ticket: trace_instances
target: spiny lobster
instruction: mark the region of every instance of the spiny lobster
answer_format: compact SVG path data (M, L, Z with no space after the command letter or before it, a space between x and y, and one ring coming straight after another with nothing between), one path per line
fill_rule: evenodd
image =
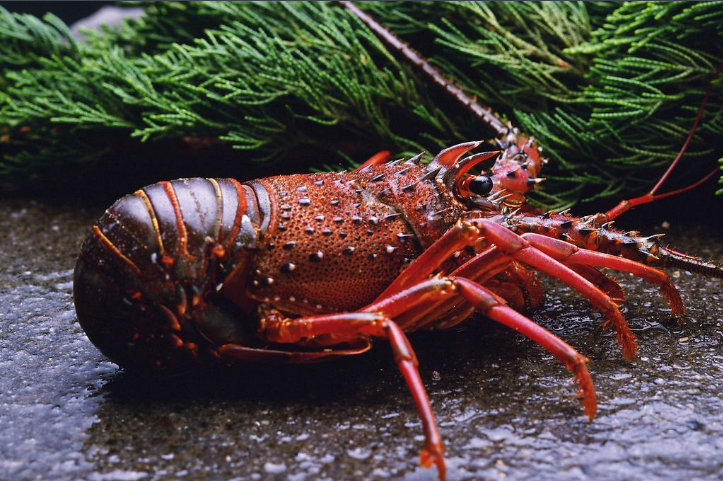
M167 371L251 361L312 362L359 354L371 348L371 338L386 338L420 413L425 439L420 464L437 466L440 479L445 479L443 445L432 410L417 369L417 360L405 333L421 329L446 329L465 321L476 311L519 332L540 344L574 373L586 414L592 421L597 400L585 358L566 343L519 312L541 304L543 292L531 268L562 280L589 299L616 331L625 358L635 359L636 341L617 305L624 297L620 286L597 268L610 268L636 275L658 286L676 317L684 313L681 297L661 267L675 266L722 278L723 267L662 247L658 236L642 237L638 232L622 232L610 227L613 219L632 206L662 197L653 194L624 202L607 213L578 218L565 213L541 213L525 204L525 195L541 181L538 175L544 163L535 141L502 124L489 110L482 109L492 126L498 125L500 150L464 156L482 142L466 142L443 150L424 166L421 156L390 161L385 152L371 158L354 171L277 176L241 183L233 179L184 179L154 184L118 200L100 219L82 245L74 276L74 296L79 321L94 344L119 365L136 370ZM468 174L473 167L491 158L495 165L478 175ZM462 90L454 94L465 102Z

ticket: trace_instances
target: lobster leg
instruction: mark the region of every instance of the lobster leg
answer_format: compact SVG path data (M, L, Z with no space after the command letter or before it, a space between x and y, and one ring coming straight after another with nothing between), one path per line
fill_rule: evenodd
M487 280L483 286L497 295L503 298L512 307L519 311L529 311L538 308L542 303L544 295L539 279L535 276L533 272L516 262L511 262L508 268L493 278Z
M519 287L523 293L524 306L517 310L530 310L535 309L541 306L544 297L544 293L540 281L533 272L517 262L512 262L508 268L496 277L504 281L508 281ZM485 285L486 288L488 283L495 279L490 279Z
M370 342L362 340L357 348L339 349L327 350L316 352L292 351L252 348L236 344L226 344L219 347L217 352L221 359L228 362L236 362L240 361L261 362L303 363L320 361L338 357L356 355L360 354L369 350L371 346Z
M460 323L467 319L476 310L468 303L455 303L448 301L428 311L427 315L413 327L418 328L435 321L437 326L448 328ZM497 270L493 269L497 265L493 262L488 262L494 251L489 253L484 251L479 259L475 258L466 265L451 274L462 275L474 280L497 294L501 294L495 290L499 282L493 275ZM624 301L624 293L618 284L611 278L591 267L583 265L568 265L569 268L593 284L597 286L616 303ZM528 295L527 291L521 296L527 301L535 298ZM503 275L507 275L511 272L509 268L503 271ZM539 296L538 303L542 301L542 293L540 289ZM506 295L502 295L509 303L510 299ZM626 329L628 326L623 326L619 329ZM486 270L492 268L492 273ZM524 267L519 266L530 274ZM539 289L539 285L532 287ZM516 264L511 262L510 267ZM475 272L475 268L480 270Z
M294 343L306 338L328 334L345 336L353 334L365 336L383 337L389 340L395 360L411 392L421 418L425 437L425 446L420 455L420 463L425 467L429 467L434 463L437 467L440 480L444 480L446 471L443 455L443 446L432 408L417 369L418 362L413 350L401 328L384 314L371 312L354 312L347 313L313 316L296 319L286 319L274 322L267 322L263 333L268 340L281 343Z
M532 233L522 235L531 245L560 261L567 265L603 267L631 273L659 286L661 292L670 305L674 316L683 316L684 308L679 294L667 274L659 270L631 260L605 253L585 249L581 249L574 245L560 240Z
M592 267L578 264L574 265L570 265L566 263L567 266L592 283L597 286L615 302L619 305L625 301L625 294L621 287L616 280L609 276Z
M496 245L472 259L455 271L453 275L472 278L483 283L485 279L496 273L498 269L510 260L518 260L566 283L588 298L594 306L602 311L608 321L616 327L618 341L622 347L623 355L630 360L635 358L636 347L635 338L618 307L608 296L589 281L568 267L532 246L526 239L511 232L496 224L490 222L494 227L487 232L488 239L492 240ZM498 234L503 234L503 238L495 238ZM506 243L505 236L513 243Z
M622 301L624 297L622 290L616 282L589 266L610 268L625 272L629 272L659 286L661 292L671 307L672 315L681 316L685 311L679 294L670 280L668 275L661 271L637 262L624 258L604 253L579 248L567 242L533 233L526 233L521 236L532 246L561 262L589 281L601 287L612 300ZM472 273L475 265L488 266L491 262L482 262L483 259L475 259L455 272L455 274L468 276L477 280L489 277L483 270L476 275ZM456 308L457 319L464 319L465 315L461 308Z
M586 365L587 359L566 343L550 332L508 306L503 299L471 280L456 275L445 278L437 278L426 280L408 289L380 301L376 301L362 310L366 312L381 312L390 317L399 318L406 312L418 306L418 301L433 306L444 300L460 301L460 297L472 305L480 313L493 320L514 329L542 346L574 373L582 395L586 414L591 421L596 411L596 398L594 388ZM416 323L417 319L410 319L407 323Z
M482 314L519 332L544 347L574 373L582 394L586 414L591 421L596 411L596 398L594 388L586 365L587 359L559 338L523 315L506 305L504 300L487 289L469 279L458 276L451 276L446 278L437 278L426 280L408 289L380 301L376 301L362 310L366 312L381 312L390 317L397 318L402 316L411 309L418 307L419 300L424 304L431 306L437 305L440 301L450 300L458 302L462 298ZM417 324L418 319L412 318L406 322Z
M450 277L457 285L462 296L475 307L478 312L521 333L542 346L565 365L574 374L579 386L579 394L582 396L586 414L591 422L596 412L596 398L594 388L586 364L589 360L578 353L569 345L545 329L503 303L501 299L491 293L483 287L467 279Z
M498 296L502 298L515 309L521 311L526 309L527 299L525 292L521 287L514 282L493 278L484 283L484 287Z
M523 237L492 221L485 219L471 219L457 224L418 257L384 292L377 300L393 294L406 286L425 279L436 270L456 251L473 244L482 237L493 245L454 271L452 275L469 278L483 284L488 279L506 269L512 261L518 261L559 279L571 286L590 300L616 328L618 340L622 347L624 356L634 360L636 348L635 338L616 304L607 295L578 273L534 247ZM426 318L443 313L453 306L445 306L428 314Z
M295 319L280 319L272 317L263 322L261 335L269 341L281 343L294 343L317 336L332 335L347 339L349 335L383 337L389 340L397 363L413 396L422 420L425 437L425 446L420 457L421 464L426 467L437 464L440 480L445 478L443 446L429 400L418 373L416 357L404 333L397 323L391 320L419 307L436 305L440 300L462 297L491 319L508 326L528 337L544 347L573 372L579 385L587 416L592 420L596 409L595 391L586 365L587 359L553 334L507 306L503 299L481 286L467 279L454 277L429 279L382 300L376 301L358 312L312 316Z
M418 257L378 296L377 300L383 299L419 282L440 269L442 265L457 251L474 243L480 237L480 231L469 222L458 222L439 239L430 246Z

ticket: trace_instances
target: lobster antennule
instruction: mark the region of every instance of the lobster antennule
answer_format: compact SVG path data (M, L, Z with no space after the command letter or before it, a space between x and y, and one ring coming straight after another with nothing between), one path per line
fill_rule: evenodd
M698 273L709 277L718 278L723 278L723 265L710 261L705 261L697 257L684 254L666 247L660 247L655 255L660 258L662 264L667 267L674 267L683 269L693 273Z

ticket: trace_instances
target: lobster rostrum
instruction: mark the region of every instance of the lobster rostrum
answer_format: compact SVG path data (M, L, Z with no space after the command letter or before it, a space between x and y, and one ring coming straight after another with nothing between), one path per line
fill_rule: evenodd
M596 269L602 267L633 273L659 286L676 317L684 314L681 299L667 275L653 267L671 264L721 278L723 268L661 247L658 236L646 237L613 229L600 215L575 219L566 213L539 214L518 199L535 186L541 162L535 142L509 132L505 151L465 155L482 142L468 142L445 149L425 166L421 156L391 161L384 156L375 156L355 171L278 176L240 183L233 179L184 179L154 184L122 198L106 211L83 244L75 270L74 295L79 320L91 340L114 361L131 370L174 371L212 364L231 364L248 361L308 362L359 354L370 348L372 337L387 338L419 410L426 440L420 460L426 467L434 463L444 479L443 446L428 399L417 370L417 360L404 332L420 329L445 329L461 323L475 311L518 331L543 346L575 374L587 416L592 420L597 406L585 356L519 312L542 302L542 290L531 268L561 279L589 299L616 331L625 356L634 359L636 342L617 305L624 298L618 283ZM469 174L471 167L494 158L494 166L478 175Z

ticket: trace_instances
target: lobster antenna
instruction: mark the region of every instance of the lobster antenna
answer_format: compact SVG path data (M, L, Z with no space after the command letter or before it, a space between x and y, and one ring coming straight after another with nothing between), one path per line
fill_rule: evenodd
M491 109L479 103L476 97L469 95L450 78L444 75L441 70L434 66L418 52L404 42L355 5L350 1L338 1L338 3L347 9L358 18L387 43L399 52L409 61L423 70L437 84L449 93L465 107L469 109L500 137L508 134L509 128Z
M686 192L695 188L703 183L713 176L719 170L717 167L703 178L691 185L663 194L655 195L658 190L666 181L679 162L689 145L701 121L707 101L712 90L713 83L720 75L723 70L723 63L721 63L717 69L705 93L693 124L685 141L675 158L668 168L651 190L645 195L635 198L621 201L619 204L605 213L605 221L609 221L615 218L634 207L640 205L652 202Z

